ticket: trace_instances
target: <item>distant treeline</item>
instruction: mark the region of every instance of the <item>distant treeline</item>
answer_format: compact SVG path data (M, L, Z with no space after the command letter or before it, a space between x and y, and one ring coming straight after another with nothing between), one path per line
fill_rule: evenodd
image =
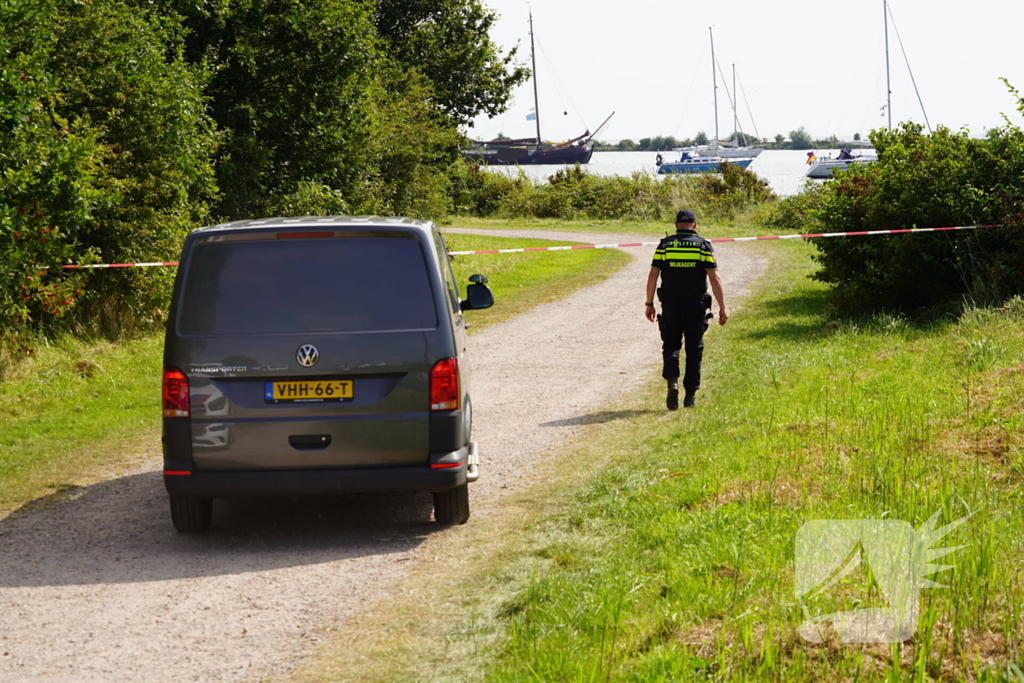
M767 138L759 138L737 131L721 139L722 142L734 145L756 146L768 149L794 149L798 150L839 148L843 144L861 144L861 137L859 133L854 134L851 141L841 141L837 136L821 139L815 139L802 127L801 127L789 133L788 137L780 133L771 140ZM701 130L693 139L677 139L672 136L659 136L640 139L637 143L630 139L623 139L617 143L597 142L594 149L601 151L668 151L679 148L707 145L710 141L708 135Z

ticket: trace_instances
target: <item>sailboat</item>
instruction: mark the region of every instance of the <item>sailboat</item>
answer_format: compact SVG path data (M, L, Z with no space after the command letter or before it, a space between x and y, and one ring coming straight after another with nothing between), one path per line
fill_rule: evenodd
M874 155L853 155L850 149L842 149L838 158L829 158L810 160L814 155L810 152L808 162L810 166L806 173L806 177L816 179L822 179L830 177L837 170L844 170L852 166L871 164L879 159ZM887 101L883 108L888 118L886 127L891 130L892 126L891 89L889 54L889 21L890 17L887 0L883 0L883 11L885 38L885 54L887 90ZM916 93L930 133L931 128L919 93ZM916 92L917 87L911 70L910 76ZM907 61L908 72L910 70L909 61ZM899 33L897 28L897 38ZM904 59L906 55L904 50Z
M538 99L537 74L534 44L532 10L529 14L531 58L534 101L534 108L527 118L536 121L536 137L510 140L473 141L473 146L463 151L462 156L466 160L493 165L522 164L588 164L593 153L593 141L616 112L608 116L592 135L588 129L582 135L562 143L552 143L544 141L541 135L541 120Z
M734 121L733 126L739 137L738 144L734 146L716 141L715 145L708 147L697 148L698 156L719 156L726 159L747 158L755 158L763 152L765 148L748 146L746 138L740 127L737 109L738 103L738 95L735 63L732 67L733 86L731 96Z
M754 160L750 157L725 159L718 151L719 131L718 127L717 78L714 50L713 32L710 26L709 31L711 39L711 54L715 115L715 133L714 144L706 156L701 153L693 153L689 150L683 150L679 160L675 162L662 162L659 155L657 163L659 174L684 173L721 173L722 163L728 163L745 169Z

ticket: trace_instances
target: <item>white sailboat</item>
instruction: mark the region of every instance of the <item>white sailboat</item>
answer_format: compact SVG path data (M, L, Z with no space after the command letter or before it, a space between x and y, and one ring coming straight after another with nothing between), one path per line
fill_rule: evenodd
M716 63L714 52L713 30L709 27L713 81L715 121L715 135L712 146L708 148L688 149L681 150L681 155L679 160L675 162L661 162L659 154L657 163L659 174L680 173L714 173L721 172L721 163L729 163L744 168L748 167L756 154L734 155L730 153L726 156L719 144L719 136Z
M852 166L869 164L878 160L878 156L865 154L859 155L853 154L851 149L842 149L838 158L829 158L817 159L812 152L808 154L808 162L810 166L806 173L806 177L814 179L822 179L831 177L836 170L844 170ZM887 129L892 129L891 85L889 51L889 35L888 31L890 15L887 0L883 0L883 11L885 42L885 61L886 67L887 101L884 107L887 117ZM929 132L931 128L919 94L917 93ZM917 90L916 82L911 71L910 75L916 93ZM906 65L910 71L909 60ZM899 34L897 29L897 38Z
M733 145L716 141L717 145L697 148L698 156L717 156L728 159L747 158L755 158L765 150L763 148L747 146L745 136L740 127L737 109L738 103L738 95L735 64L732 65L733 86L731 94L732 107L734 118L734 130L740 137L739 144Z

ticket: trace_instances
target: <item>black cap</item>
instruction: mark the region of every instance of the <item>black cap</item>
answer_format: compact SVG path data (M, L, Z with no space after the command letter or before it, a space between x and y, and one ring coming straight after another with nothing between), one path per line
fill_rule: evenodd
M696 223L696 217L693 211L689 210L680 210L676 215L675 223Z

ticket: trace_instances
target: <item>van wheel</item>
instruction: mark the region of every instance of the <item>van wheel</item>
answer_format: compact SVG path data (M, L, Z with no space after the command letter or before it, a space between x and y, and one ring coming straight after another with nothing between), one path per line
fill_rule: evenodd
M171 514L174 526L178 532L186 533L206 531L210 526L212 518L212 499L190 498L175 496L170 496Z
M446 491L433 493L435 520L441 524L465 524L470 517L468 484L464 483L462 485Z

